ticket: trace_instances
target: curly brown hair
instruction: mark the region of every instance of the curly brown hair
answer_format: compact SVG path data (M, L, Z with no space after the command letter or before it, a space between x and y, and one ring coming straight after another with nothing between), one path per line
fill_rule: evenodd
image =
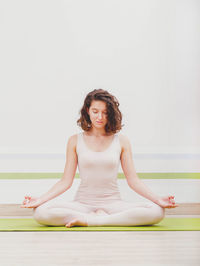
M107 123L105 126L105 131L108 133L115 133L121 130L124 125L122 125L122 115L118 107L119 103L115 96L111 95L108 91L101 89L94 89L94 90L88 93L85 98L83 106L80 111L80 117L77 121L78 126L80 126L83 130L88 131L90 130L91 126L91 121L89 116L87 112L87 108L89 109L91 104L93 100L98 100L103 101L106 103L107 111Z

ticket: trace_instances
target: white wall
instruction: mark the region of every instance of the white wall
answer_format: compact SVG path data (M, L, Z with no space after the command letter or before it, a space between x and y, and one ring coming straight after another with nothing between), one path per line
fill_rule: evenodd
M26 1L2 0L0 4L0 90L0 168L0 172L53 171L62 172L64 167L66 143L69 136L80 131L76 124L83 101L87 93L96 88L106 89L118 98L123 116L124 128L121 132L130 137L137 171L143 172L154 171L164 171L194 172L200 170L200 134L199 111L200 82L199 78L200 68L200 2L196 0L106 0Z

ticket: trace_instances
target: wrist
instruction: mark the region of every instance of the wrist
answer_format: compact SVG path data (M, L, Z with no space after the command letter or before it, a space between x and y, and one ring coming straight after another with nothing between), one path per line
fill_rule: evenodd
M155 200L153 202L157 204L159 204L159 202L160 198L155 198Z
M48 200L45 200L45 199L41 197L42 198L38 198L39 205L40 204L42 204L46 202Z

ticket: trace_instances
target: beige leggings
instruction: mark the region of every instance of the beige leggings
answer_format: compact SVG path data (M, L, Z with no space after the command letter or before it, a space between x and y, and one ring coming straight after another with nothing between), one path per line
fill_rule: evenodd
M39 223L43 225L56 226L63 226L76 218L81 220L87 222L88 226L128 226L147 225L151 225L160 222L164 218L165 214L165 209L154 203L150 201L149 203L134 203L128 202L121 200L114 200L114 202L95 205L91 204L82 203L78 201L71 201L64 203L56 203L52 200L51 200L33 209L33 218ZM102 209L102 213L98 214L95 212Z

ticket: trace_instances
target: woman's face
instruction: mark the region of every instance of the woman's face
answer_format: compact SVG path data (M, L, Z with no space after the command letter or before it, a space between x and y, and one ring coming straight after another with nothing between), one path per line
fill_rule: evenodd
M106 103L103 101L97 100L93 100L91 103L88 113L90 117L90 119L93 125L94 126L98 128L104 128L107 122L107 112Z

